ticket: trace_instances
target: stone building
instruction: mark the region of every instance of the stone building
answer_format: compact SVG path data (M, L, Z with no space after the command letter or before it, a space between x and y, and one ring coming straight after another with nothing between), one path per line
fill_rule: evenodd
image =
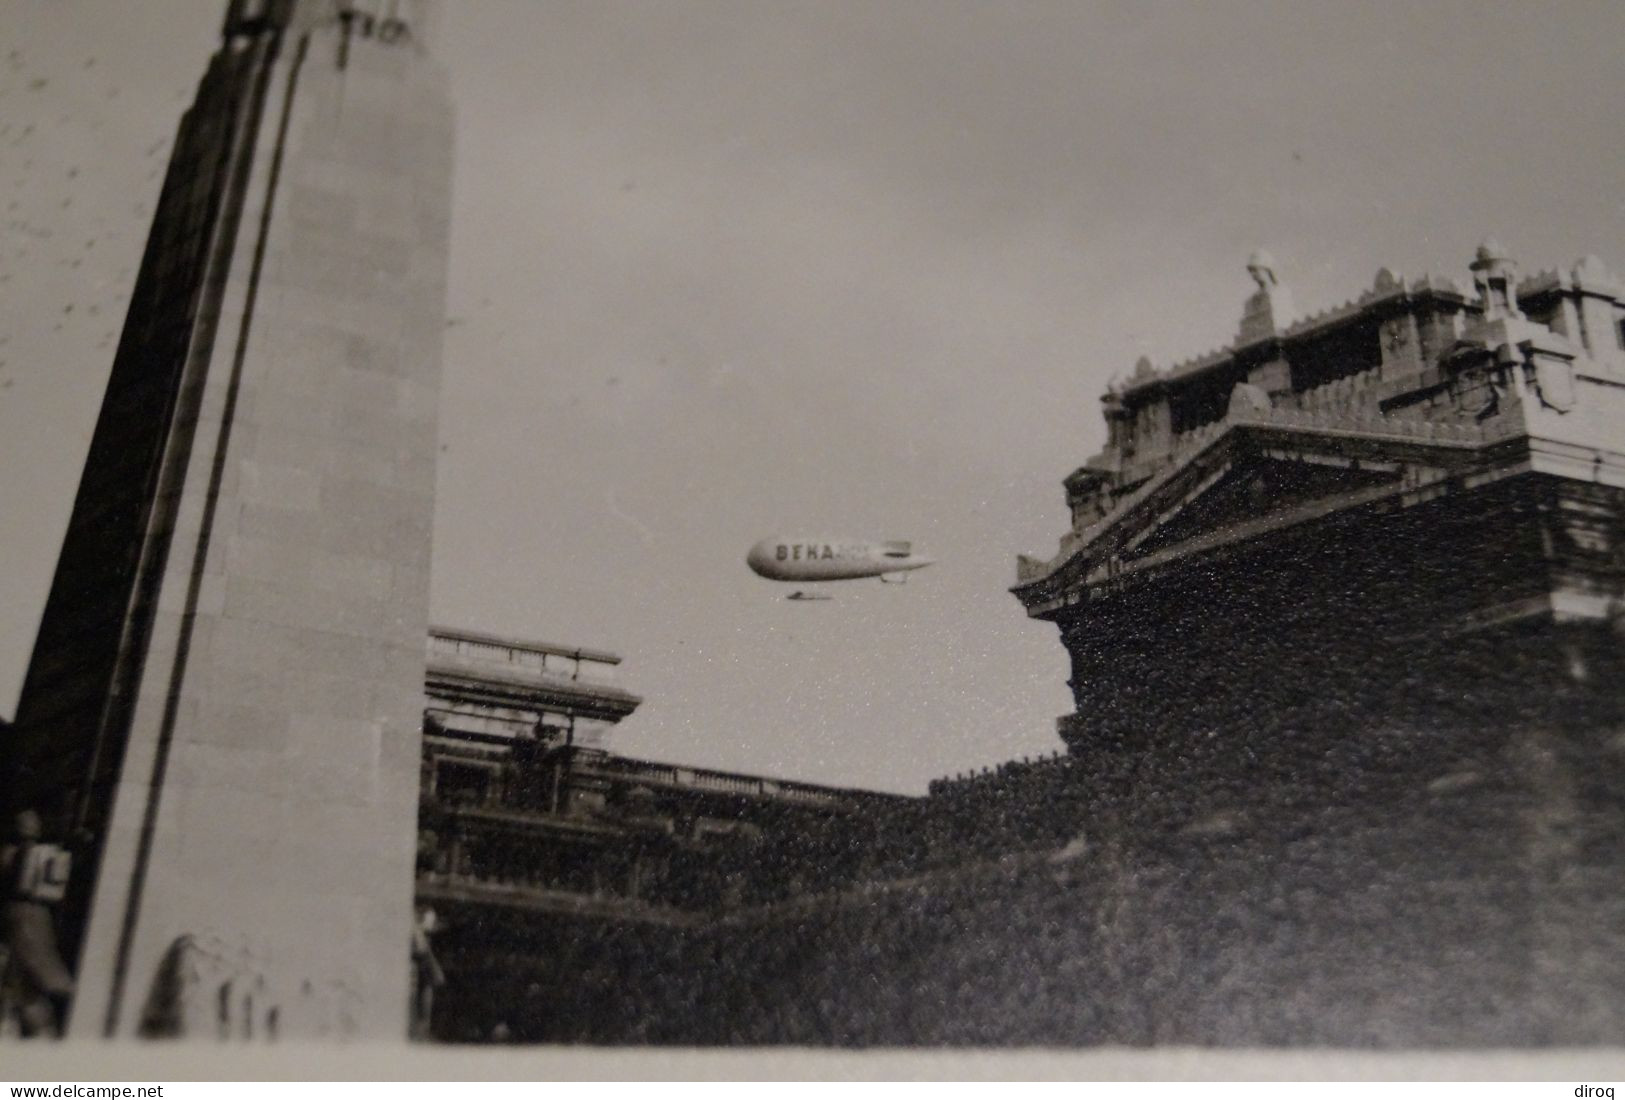
M1292 674L1311 675L1319 695L1350 702L1381 683L1380 709L1427 704L1428 682L1458 686L1453 677L1424 675L1422 654L1460 660L1468 649L1527 653L1551 664L1553 691L1586 695L1618 658L1614 625L1620 616L1619 491L1625 466L1625 359L1621 286L1595 258L1522 281L1500 245L1490 241L1476 254L1471 292L1446 279L1407 283L1384 270L1370 291L1342 307L1292 324L1279 310L1282 292L1266 255L1249 267L1259 283L1232 346L1158 373L1146 364L1102 400L1110 436L1105 450L1065 480L1073 525L1052 560L1021 559L1016 593L1033 617L1057 623L1072 660L1077 712L1061 721L1062 738L1075 752L1136 737L1146 726L1200 733L1221 715L1256 712L1260 688L1277 692ZM1242 657L1255 661L1262 679L1240 675ZM1373 674L1397 659L1396 680Z
M78 848L73 886L58 916L78 983L70 1035L399 1036L406 1018L413 856L451 172L452 117L443 75L429 53L428 1L230 0L219 47L180 126L0 774L0 798L42 811L52 833Z
M1471 262L1473 285L1380 272L1370 290L1344 306L1294 321L1271 259L1260 253L1248 266L1258 286L1228 347L1158 372L1145 363L1103 397L1108 445L1064 482L1074 522L1051 560L1020 559L1015 593L1033 617L1055 623L1071 658L1075 711L1059 720L1064 756L934 785L930 815L956 823L954 845L928 845L925 872L893 903L849 909L854 924L811 969L827 983L850 958L837 946L861 935L891 938L893 967L917 975L922 943L933 964L912 1005L957 990L959 1011L900 1027L869 1000L834 1007L816 1026L841 1041L1112 1042L1375 1045L1614 1043L1625 1021L1620 931L1625 922L1625 453L1625 290L1596 258L1526 278L1493 240Z
M614 683L618 655L438 628L429 637L417 884L418 907L434 913L433 947L447 978L436 996L430 1035L453 1040L576 1041L650 1037L650 1020L632 996L641 982L659 984L685 937L724 914L857 877L860 859L876 846L874 819L907 799L643 760L611 751L612 727L641 703Z

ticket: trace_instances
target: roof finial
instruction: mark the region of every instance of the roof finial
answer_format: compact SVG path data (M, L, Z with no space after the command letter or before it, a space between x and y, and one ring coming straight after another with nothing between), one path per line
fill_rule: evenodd
M1505 317L1522 317L1516 299L1516 262L1496 238L1491 235L1477 248L1474 261L1470 266L1483 310L1483 319L1490 320Z
M1259 288L1246 302L1237 340L1237 345L1246 345L1275 335L1292 318L1292 302L1290 292L1279 282L1274 259L1267 250L1260 248L1252 253L1247 262L1247 272Z
M1267 250L1260 248L1253 252L1247 262L1247 270L1261 291L1267 291L1276 285L1278 281L1275 271L1275 261Z

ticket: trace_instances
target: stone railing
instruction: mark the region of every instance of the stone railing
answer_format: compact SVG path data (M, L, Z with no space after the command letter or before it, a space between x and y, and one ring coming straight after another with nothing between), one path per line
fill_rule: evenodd
M1367 406L1335 407L1277 408L1266 411L1251 411L1228 422L1232 426L1286 427L1330 431L1339 431L1431 442L1482 442L1490 438L1493 432L1483 424L1470 421L1441 421L1385 416Z
M506 640L450 632L434 631L429 636L428 651L430 659L507 669L513 672L611 686L617 682L618 656L583 649Z
M741 795L745 797L834 806L848 802L852 794L844 791L788 781L614 757L608 757L584 766L584 770L613 774L618 779L665 787Z
M1024 756L1018 760L1005 761L930 781L928 791L932 797L967 792L1015 778L1056 768L1071 754L1063 748L1035 757Z

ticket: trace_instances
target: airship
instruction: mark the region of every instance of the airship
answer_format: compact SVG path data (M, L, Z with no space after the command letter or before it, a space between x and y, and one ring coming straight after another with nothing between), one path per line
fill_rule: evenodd
M763 539L752 547L746 557L747 564L759 576L776 581L810 583L879 577L883 582L898 583L905 579L908 572L933 564L934 560L913 553L911 543L906 541L864 541L847 539L777 536Z

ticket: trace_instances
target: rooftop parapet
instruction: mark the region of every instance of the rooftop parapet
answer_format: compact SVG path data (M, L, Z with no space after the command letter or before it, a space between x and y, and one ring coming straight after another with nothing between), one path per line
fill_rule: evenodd
M1135 402L1154 392L1164 392L1184 381L1235 362L1238 351L1271 338L1300 343L1372 312L1381 304L1411 312L1434 305L1476 317L1529 316L1524 307L1555 293L1599 299L1619 307L1625 306L1625 284L1595 254L1582 257L1567 271L1551 269L1517 280L1517 263L1493 236L1478 248L1472 263L1473 291L1453 277L1425 274L1410 281L1386 268L1378 270L1371 289L1335 305L1302 316L1291 313L1291 291L1280 282L1270 253L1261 250L1250 256L1246 270L1260 288L1246 300L1237 339L1161 368L1142 356L1131 373L1110 383L1102 401ZM1586 345L1594 356L1622 348L1618 317Z

